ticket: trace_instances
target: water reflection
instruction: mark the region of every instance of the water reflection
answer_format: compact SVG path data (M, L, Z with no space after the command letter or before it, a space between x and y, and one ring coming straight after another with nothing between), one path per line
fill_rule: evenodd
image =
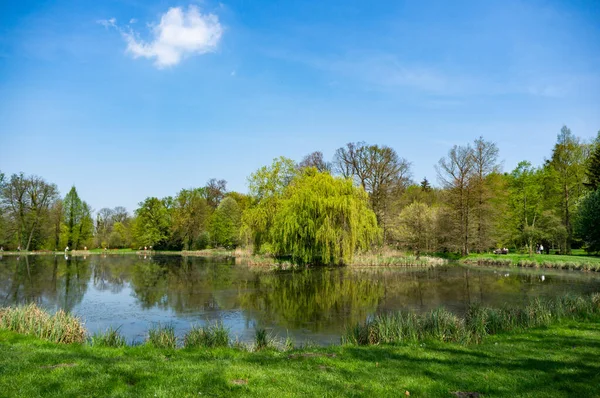
M461 313L469 303L480 301L490 305L521 304L533 296L553 296L571 292L580 293L600 290L600 275L566 271L486 270L453 266L442 268L417 270L395 269L321 269L298 272L268 273L225 261L217 262L201 258L116 256L65 257L59 256L5 257L0 260L0 306L34 302L51 310L62 308L83 316L91 333L118 325L129 340L140 340L152 322L173 322L181 334L190 324L220 320L242 339L250 339L255 327L268 327L280 335L290 334L299 341L310 340L322 343L336 342L346 325L361 321L377 313L406 309L424 312L442 305L456 312Z

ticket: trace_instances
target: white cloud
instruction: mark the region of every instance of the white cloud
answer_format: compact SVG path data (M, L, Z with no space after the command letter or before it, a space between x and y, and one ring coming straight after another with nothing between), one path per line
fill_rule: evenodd
M137 21L137 19L133 18L131 18L129 22L129 24L135 24Z
M99 20L96 22L102 25L106 28L112 27L116 27L116 19L114 18L110 18L112 19L104 20Z
M224 30L215 14L202 14L196 5L190 5L186 11L180 7L171 8L162 15L158 25L149 25L151 30L151 40L147 41L140 39L139 34L130 29L127 31L118 27L114 18L97 22L106 27L114 27L120 32L127 43L127 51L135 58L141 57L155 60L155 65L159 68L174 66L181 62L185 57L197 54L201 54L216 51ZM138 21L131 19L130 25Z

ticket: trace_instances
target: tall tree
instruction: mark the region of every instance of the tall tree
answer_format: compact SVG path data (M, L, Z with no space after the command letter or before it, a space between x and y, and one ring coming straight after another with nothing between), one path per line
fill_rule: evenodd
M410 162L403 158L399 157L395 150L386 146L368 145L363 142L349 143L344 147L338 149L334 157L334 169L344 177L354 179L369 195L371 205L383 230L383 239L387 241L387 232L393 215L391 209L392 200L403 192L410 182Z
M275 216L279 208L282 196L287 186L298 172L294 161L288 158L280 157L273 160L271 166L264 166L252 174L248 179L249 187L249 191L254 203L244 211L242 218L245 235L250 235L253 243L253 248L255 252L260 252L262 244L271 242L271 235Z
M83 218L83 204L74 185L66 196L63 201L63 206L65 213L64 218L67 228L67 245L69 248L76 249L73 244L79 240L77 235L79 231L79 226Z
M324 158L323 153L319 151L315 151L305 156L302 160L298 165L299 169L302 169L310 167L314 167L320 172L331 172L332 167L330 163L325 161Z
M567 234L564 246L567 253L570 253L573 239L572 217L575 210L576 203L583 193L583 184L585 176L585 149L578 138L573 135L568 127L563 126L555 144L551 158L547 164L552 174L554 182L560 195L560 211Z
M594 191L600 188L600 130L597 136L592 145L589 157L586 163L586 174L587 180L584 184L591 190Z
M494 206L492 206L492 200L494 196L490 175L499 173L500 169L498 162L499 149L495 143L486 141L481 137L475 140L473 148L473 192L475 196L475 201L474 206L475 216L476 232L474 245L478 253L483 252L491 246L491 237L493 225L494 213Z
M585 247L588 252L600 253L600 189L596 189L596 190L588 194L581 203L579 209L575 222L575 234L583 240Z
M136 241L140 246L151 246L154 248L166 247L170 238L170 223L167 204L165 200L161 200L155 197L149 197L139 204L141 206L135 211L136 216L134 230Z
M210 229L210 236L213 247L218 247L233 248L238 246L240 238L241 214L240 208L234 198L226 197L221 202L211 218Z
M276 252L281 255L291 255L294 262L305 264L350 264L356 250L367 250L378 238L379 232L375 215L368 207L368 197L362 188L357 188L347 179L333 177L328 173L320 173L314 168L307 168L286 189L275 219L273 239Z
M449 152L447 157L440 159L437 168L439 178L444 187L448 191L447 200L449 208L453 210L454 214L455 227L454 236L457 237L457 245L464 256L469 253L471 242L471 215L473 204L473 192L472 179L475 168L473 149L470 145L464 146L455 146Z
M414 251L418 258L423 251L428 252L433 251L437 248L436 239L437 241L438 208L419 202L413 202L402 210L398 217L398 227L395 232L400 243L404 246Z
M210 209L206 199L202 195L202 189L189 189L191 190L182 189L175 198L173 213L173 221L172 225L173 231L177 238L183 242L184 249L191 250L195 248L201 235L206 232L207 228L208 220L210 216Z
M226 185L228 182L222 179L220 180L213 178L209 180L204 188L205 198L208 204L213 210L216 209L220 202L225 196L227 192Z

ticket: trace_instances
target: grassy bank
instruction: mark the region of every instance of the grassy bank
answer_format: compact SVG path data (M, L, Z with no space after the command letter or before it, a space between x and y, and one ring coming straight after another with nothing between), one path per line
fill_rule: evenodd
M253 353L227 348L170 350L147 346L112 348L93 347L78 344L59 345L7 331L0 331L0 395L9 397L58 396L170 397L213 396L265 397L320 396L397 397L409 392L411 397L467 397L456 393L478 393L482 396L531 397L598 397L600 393L600 321L567 321L547 328L532 329L524 333L493 336L480 345L462 345L432 341L424 344L389 345L364 347L340 346L283 352L268 350Z
M470 265L499 266L509 266L539 268L568 269L590 271L600 272L600 257L576 255L553 255L537 254L530 256L526 254L509 254L505 255L483 254L472 254L460 260L462 263Z
M600 319L600 292L588 296L574 296L570 295L546 300L535 298L524 308L514 307L494 308L484 307L478 304L471 305L463 317L458 316L443 308L439 308L424 314L417 314L413 312L401 312L379 315L362 323L349 328L343 338L345 342L358 345L375 345L383 343L414 343L432 341L451 342L465 344L482 342L488 336L500 333L550 325L566 319Z

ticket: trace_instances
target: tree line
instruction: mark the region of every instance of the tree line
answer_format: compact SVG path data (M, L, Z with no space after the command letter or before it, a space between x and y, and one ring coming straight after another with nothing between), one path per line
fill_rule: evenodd
M531 253L542 244L547 252L570 253L573 248L584 248L590 252L600 252L600 132L595 140L587 143L576 136L566 126L561 129L552 151L542 165L535 166L524 159L510 172L503 172L497 145L481 137L466 145L454 145L435 167L440 187L433 187L426 177L418 183L412 180L411 163L388 146L356 142L340 147L329 162L317 150L297 162L282 156L248 176L248 194L228 191L226 180L211 179L203 187L183 189L174 196L146 198L131 215L122 207L100 209L96 212L80 198L74 186L62 199L56 186L40 177L15 174L9 178L0 172L0 243L5 249L42 250L63 249L145 247L169 250L194 250L251 246L255 252L291 258L295 263L348 264L356 252L384 245L411 251L418 255L429 252L485 252L497 247L506 247Z

